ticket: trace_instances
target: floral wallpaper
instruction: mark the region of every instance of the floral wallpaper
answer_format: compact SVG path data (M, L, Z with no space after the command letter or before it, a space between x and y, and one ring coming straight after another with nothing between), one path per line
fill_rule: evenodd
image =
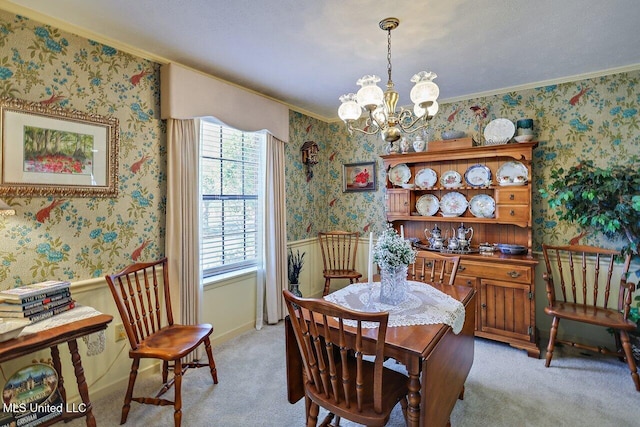
M83 280L116 271L135 260L149 260L163 255L166 193L166 145L165 124L159 117L159 64L25 18L0 10L0 95L119 118L120 123L119 194L117 198L9 197L3 198L18 211L16 216L0 218L0 289L48 279ZM487 108L487 116L480 128L494 118L533 118L539 146L534 153L534 249L539 249L542 242L557 243L579 236L583 232L568 224L559 223L537 192L554 168L573 165L582 159L592 159L599 165L619 163L638 168L640 149L639 90L640 70L444 104L431 124L428 139L440 139L441 131L454 129L473 134L479 125L473 107ZM289 142L286 147L287 241L314 238L321 230L344 229L379 235L384 229L384 190L385 176L379 156L385 152L380 138L348 133L340 121L328 123L291 110ZM372 161L377 163L377 190L372 192L343 193L342 164ZM319 163L312 167L313 177L307 181L306 166L301 163L300 146L310 139L319 145ZM604 243L601 236L587 234L582 237L581 243Z
M113 48L4 11L0 11L0 95L118 118L120 127L119 168L119 193L117 198L29 197L3 197L15 209L16 216L0 217L0 289L51 279L79 280L102 276L120 269L134 261L151 259L164 255L164 242L166 178L166 151L164 122L159 119L159 64L136 57Z
M532 118L538 146L534 151L533 178L533 218L534 250L541 250L541 243L563 243L573 238L580 238L582 243L616 246L616 242L608 242L596 234L584 234L571 224L560 223L539 194L538 189L545 185L552 169L571 166L585 159L592 159L598 165L622 164L632 168L640 168L640 70L577 81L444 104L440 104L440 111L433 120L427 136L430 140L438 140L443 130L462 130L471 136L495 118L506 118L514 122L521 118ZM384 153L384 145L380 139L359 134L349 135L342 122L324 124L300 114L291 113L290 143L287 148L288 162L296 166L287 170L288 239L297 240L315 236L319 228L355 230L364 233L372 230L376 235L382 232L384 225L384 171L380 170L381 162L378 156ZM378 161L378 191L366 193L342 193L342 163ZM322 170L308 183L304 182L304 173L296 150L307 139L315 139L321 148L320 164L314 166L315 171ZM487 117L478 123L477 109L472 106L486 109ZM305 204L313 200L313 209Z

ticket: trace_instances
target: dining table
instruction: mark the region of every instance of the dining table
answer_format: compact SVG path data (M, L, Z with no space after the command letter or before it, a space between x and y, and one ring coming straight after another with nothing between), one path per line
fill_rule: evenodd
M472 365L474 356L475 305L476 291L470 287L454 285L408 281L408 298L396 306L389 306L379 301L380 283L358 283L349 285L324 297L327 300L359 311L389 311L389 322L385 339L384 357L393 359L406 367L408 392L407 424L412 427L447 426L452 411L457 401L464 398L464 385ZM304 397L304 377L301 358L291 323L287 315L285 322L287 389L288 402L294 404ZM376 330L366 328L362 335L374 339ZM355 327L345 326L345 332L354 336ZM331 328L337 326L336 321L330 318L327 322Z

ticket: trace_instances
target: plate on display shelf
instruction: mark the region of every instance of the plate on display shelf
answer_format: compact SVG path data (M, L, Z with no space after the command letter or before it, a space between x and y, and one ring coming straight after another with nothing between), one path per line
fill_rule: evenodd
M493 120L485 127L484 134L485 140L490 145L501 144L505 144L515 135L515 125L510 120L503 118L500 118Z
M406 164L398 164L390 169L388 173L388 178L390 182L394 185L401 186L402 184L406 184L409 180L411 176L411 172L409 168Z
M465 173L464 177L466 182L473 187L480 187L490 185L492 174L491 176L491 171L487 166L480 164L475 164L477 165L470 166Z
M453 170L450 170L443 173L440 179L441 185L446 188L455 188L460 187L462 181L462 177L458 172Z
M528 169L523 163L516 161L510 161L503 164L498 170L496 175L498 183L501 186L525 185L528 180Z
M456 217L462 215L468 207L468 202L463 194L456 192L446 193L441 199L440 202L440 209L444 217Z
M495 200L491 196L484 194L480 194L471 198L469 202L469 210L475 217L482 218L493 218L495 210Z
M423 188L430 188L434 186L437 182L437 176L436 172L432 169L428 168L423 168L417 172L415 179L416 186Z
M439 201L437 197L431 194L427 194L422 196L417 200L416 205L416 209L420 215L425 216L432 216L436 214L439 208Z

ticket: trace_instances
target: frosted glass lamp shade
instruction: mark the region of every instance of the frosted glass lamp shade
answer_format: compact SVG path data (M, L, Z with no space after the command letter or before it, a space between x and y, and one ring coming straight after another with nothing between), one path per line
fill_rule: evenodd
M352 93L341 96L339 99L342 103L338 110L338 114L341 120L346 121L352 120L356 120L361 117L362 110L356 101L356 95Z
M439 110L439 104L435 100L432 105L429 106L426 110L426 111L430 117L432 117L436 115ZM421 107L419 104L415 104L414 107L414 115L417 117L422 117L423 114L425 114L425 108Z
M370 76L365 76L357 81L357 84L361 86L357 93L357 102L363 109L372 110L383 103L384 95L382 89L377 84L380 80L379 76L372 75Z
M439 95L439 88L432 80L436 77L436 73L422 71L411 78L411 81L415 83L415 84L410 93L410 99L415 104L420 104L432 101L436 101Z

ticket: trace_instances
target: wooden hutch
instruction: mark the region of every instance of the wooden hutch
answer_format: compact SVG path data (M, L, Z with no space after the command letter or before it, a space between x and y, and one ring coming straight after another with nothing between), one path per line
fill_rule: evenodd
M444 233L463 225L474 229L470 250L456 252L462 256L456 278L456 284L474 287L477 292L476 323L476 336L508 343L514 347L526 350L529 356L538 358L540 354L535 317L535 296L534 269L538 262L532 254L532 213L531 204L532 154L537 142L461 148L400 154L382 155L385 172L403 163L412 172L408 184L415 183L415 177L422 169L429 168L436 172L438 180L432 187L408 189L393 185L386 178L386 218L397 229L403 226L405 238L415 237L426 244L425 230L431 230L436 224ZM416 203L424 194L432 194L439 200L448 193L455 192L463 194L467 201L480 194L487 194L495 200L495 213L486 217L476 217L467 209L458 217L444 216L440 209L431 216L420 215L416 209ZM528 169L528 182L518 185L500 185L496 180L497 171L507 162L519 162ZM478 164L486 166L491 172L492 183L480 187L469 185L465 180L465 174L469 168ZM477 249L480 242L522 245L529 249L525 255L506 255L496 249L493 253L480 253ZM444 188L440 182L440 177L447 171L457 171L463 179L458 188ZM447 146L438 141L436 145Z

